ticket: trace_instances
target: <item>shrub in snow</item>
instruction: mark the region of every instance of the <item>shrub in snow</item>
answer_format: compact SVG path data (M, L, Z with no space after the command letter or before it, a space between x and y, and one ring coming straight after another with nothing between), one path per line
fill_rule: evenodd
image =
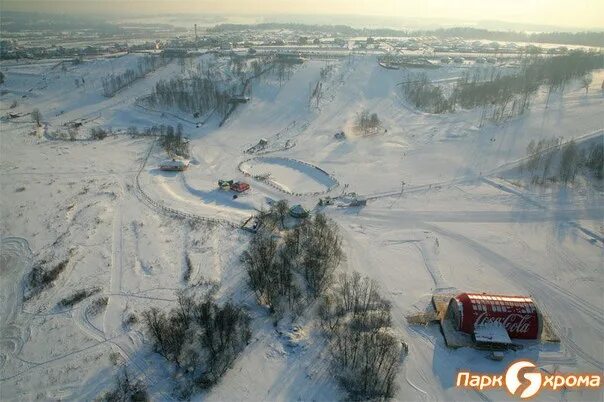
M188 283L189 281L194 268L190 257L188 253L188 251L185 256L185 263L186 261L185 271L183 275L183 280Z
M57 303L61 307L71 307L86 298L94 294L99 292L101 290L98 288L93 288L91 289L78 291L70 296L62 299Z
M116 378L116 387L112 390L105 393L99 398L96 400L104 402L144 402L149 400L147 389L144 383L140 380L132 380L125 368Z
M108 298L107 296L103 296L94 300L89 306L86 313L92 316L95 316L99 314L106 308L108 302Z
M25 295L25 300L30 298L52 284L57 278L65 269L69 261L65 260L60 262L54 267L48 270L43 268L42 264L35 265L29 275L27 283L28 291Z
M107 137L107 131L100 127L96 127L98 128L91 128L90 133L91 138L94 140L102 140Z

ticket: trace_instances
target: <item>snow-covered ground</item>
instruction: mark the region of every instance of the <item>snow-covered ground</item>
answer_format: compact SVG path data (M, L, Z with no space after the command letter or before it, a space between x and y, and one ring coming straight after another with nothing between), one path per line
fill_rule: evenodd
M557 137L603 141L604 117L603 71L596 72L589 94L574 84L563 94L554 94L545 108L545 93L541 93L528 113L499 125L480 123L480 110L432 115L416 111L402 100L397 84L405 78L401 72L380 68L373 56L357 56L337 62L337 69L323 82L324 97L310 106L309 96L327 62L311 60L295 68L290 78L282 82L268 75L253 81L252 101L240 106L221 128L215 115L198 128L193 119L146 110L135 105L136 98L149 94L156 81L182 73L174 61L108 98L101 95L101 77L136 66L136 54L118 58L92 60L63 69L54 62L6 66L0 105L3 115L14 100L17 114L40 109L47 133L75 119L91 120L80 129L83 138L91 126L122 128L181 123L191 142L192 164L185 173L165 173L156 168L165 155L151 137L111 136L101 141L52 141L25 116L0 123L0 160L2 263L0 274L0 400L89 400L110 387L119 366L125 365L146 383L154 400L172 399L170 370L158 355L152 353L140 323L128 320L149 307L170 308L183 287L219 284L219 301L233 300L246 306L253 318L251 343L216 387L195 397L201 400L331 400L344 398L334 379L324 341L310 316L300 319L304 334L295 348L276 331L268 312L256 305L239 258L251 235L234 227L271 201L284 198L312 209L323 191L333 196L352 191L369 199L364 209L328 207L322 210L340 225L346 258L340 269L360 272L377 281L392 304L394 324L410 346L397 379L399 400L501 400L507 396L503 391L474 392L454 388L457 369L500 373L513 359L530 358L547 371L600 372L604 369L604 212L602 186L557 186L544 189L520 185L508 175L524 157L529 141ZM408 326L404 316L425 308L435 290L531 294L551 320L562 341L559 345L529 344L497 363L485 358L487 352L446 348L438 328ZM52 286L23 301L25 275L37 264L50 268L65 260L69 263ZM355 115L365 109L379 114L386 132L368 137L353 133ZM602 400L602 391L541 392L539 400ZM234 199L232 193L217 189L217 179L246 180L252 185L251 191ZM102 290L69 309L56 304L79 290L97 287ZM448 66L430 72L430 79L446 81L461 75L463 68ZM264 137L272 152L258 158L243 152ZM108 297L105 309L96 315L90 305L100 297ZM185 278L187 255L195 266L190 278ZM269 182L245 176L271 173ZM85 78L85 84L76 88L73 80ZM342 129L346 139L333 138Z

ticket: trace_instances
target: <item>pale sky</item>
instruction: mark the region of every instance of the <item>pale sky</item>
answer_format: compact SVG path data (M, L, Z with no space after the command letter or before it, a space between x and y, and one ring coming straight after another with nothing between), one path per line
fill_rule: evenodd
M23 0L0 0L1 10L33 11L75 13L149 14L166 13L177 13L196 14L200 13L270 15L283 14L334 15L365 15L414 18L444 19L465 21L494 20L531 24L537 24L574 27L587 29L604 28L604 0L217 0Z

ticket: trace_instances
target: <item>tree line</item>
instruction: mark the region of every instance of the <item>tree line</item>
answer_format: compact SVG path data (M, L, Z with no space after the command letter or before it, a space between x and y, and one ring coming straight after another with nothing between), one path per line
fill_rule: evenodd
M593 179L602 180L604 176L604 145L600 142L587 149L581 150L573 140L563 143L561 137L546 139L542 139L536 142L532 139L527 148L527 159L520 169L530 175L532 184L545 184L548 180L552 182L573 183L580 174L588 180Z
M149 105L164 108L174 108L198 117L215 110L223 118L229 113L232 98L243 94L252 89L247 84L250 79L259 75L264 71L263 63L268 63L268 59L262 58L248 62L244 57L232 56L228 62L226 70L221 68L215 60L207 60L201 63L186 76L176 77L169 80L161 80L156 83L154 91L144 99Z
M531 101L541 85L546 85L548 89L547 107L551 93L564 90L569 81L580 79L582 87L587 89L591 82L591 71L604 67L604 57L598 53L576 51L567 55L545 58L536 57L525 60L519 71L513 74L503 74L494 70L487 72L479 70L465 72L455 85L449 96L445 95L441 87L432 83L425 73L410 75L401 84L401 90L406 99L418 109L431 113L443 113L455 111L457 106L467 109L483 106L483 116L488 108L492 109L490 119L498 123L509 117L522 114L530 108Z
M202 115L210 111L216 109L222 115L226 114L229 100L235 93L235 88L223 88L215 81L202 75L194 75L188 78L180 77L173 78L167 81L161 80L157 82L153 93L147 97L147 101L150 105L165 108L176 108L182 111L196 115Z
M102 79L103 95L107 97L111 97L120 90L140 78L141 78L160 67L166 65L171 60L160 56L152 56L146 55L138 60L137 68L127 70L119 74L111 74L103 78Z
M209 29L210 32L221 32L255 30L291 30L303 33L314 34L318 32L325 34L338 34L348 36L406 37L419 36L435 36L443 38L486 39L501 41L511 41L545 43L555 43L571 45L583 45L599 47L604 47L604 32L549 32L529 33L513 31L499 31L467 27L457 27L429 30L404 30L388 28L355 28L345 25L327 25L292 23L274 23L246 24L220 24Z

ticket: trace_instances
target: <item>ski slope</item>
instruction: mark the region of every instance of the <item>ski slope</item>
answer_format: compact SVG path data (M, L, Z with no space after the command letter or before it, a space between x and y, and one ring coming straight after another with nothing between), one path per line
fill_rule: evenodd
M513 171L523 159L529 141L555 137L580 141L602 141L604 95L599 88L604 72L597 71L588 94L575 83L545 104L545 93L540 93L528 113L501 124L481 123L479 109L434 116L414 110L404 102L396 85L405 78L402 72L380 68L374 56L358 56L338 61L336 71L323 81L325 95L318 105L308 99L326 61L311 60L295 67L284 81L268 74L253 81L251 102L239 106L222 127L216 115L198 126L191 117L151 111L136 106L136 99L149 93L157 81L183 73L174 61L108 98L101 96L101 77L136 65L136 54L118 58L90 60L63 71L52 62L2 67L6 77L0 108L4 114L14 99L20 114L39 108L49 131L75 119L88 120L81 132L97 126L120 128L182 123L191 145L191 167L183 173L161 172L157 166L166 156L152 138L115 135L100 141L59 141L37 134L28 116L1 123L0 160L2 263L0 285L2 306L0 350L0 400L93 399L113 385L112 378L123 365L146 383L153 400L173 400L171 369L152 351L141 324L128 319L153 306L166 310L174 305L179 291L190 286L219 286L218 300L242 303L253 317L251 343L214 389L196 394L194 400L338 400L346 397L338 386L315 318L308 313L299 319L304 335L295 348L280 334L291 329L286 322L275 327L267 311L256 303L239 258L251 236L235 227L278 198L314 209L320 196L354 192L369 199L365 209L328 207L321 210L339 223L346 259L340 270L357 271L379 282L384 296L393 302L393 323L410 347L396 381L399 389L395 400L501 400L507 396L501 391L474 392L454 388L457 369L499 373L513 360L529 358L548 371L598 372L604 368L604 241L604 209L602 185L538 188L519 185ZM559 345L526 344L524 349L507 353L503 362L487 360L485 351L446 348L438 328L409 326L404 316L425 309L433 292L454 290L532 295L553 323L562 341ZM43 261L50 267L67 258L70 263L52 286L27 301L22 300L24 282L32 266ZM354 119L363 110L379 113L385 132L367 137L354 132ZM540 393L538 400L600 400L601 392ZM252 190L233 199L233 193L217 189L217 179L246 180ZM80 289L99 287L101 292L65 310L56 304ZM429 76L446 84L461 74L460 68L446 65ZM243 152L264 137L269 141L268 153L254 156ZM100 315L89 314L91 302L104 295L108 303ZM194 265L188 281L185 276L187 256ZM87 81L82 88L74 88L75 77ZM269 182L249 177L270 173ZM346 139L333 138L338 131L346 132Z

